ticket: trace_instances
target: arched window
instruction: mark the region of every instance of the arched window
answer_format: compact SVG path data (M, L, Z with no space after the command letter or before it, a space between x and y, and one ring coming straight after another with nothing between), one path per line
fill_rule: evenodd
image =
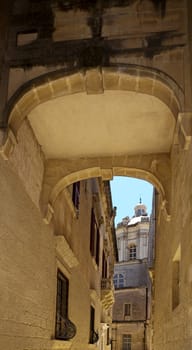
M130 246L129 249L129 259L132 260L136 259L136 245L134 244Z
M114 280L114 285L115 289L119 288L123 288L124 286L124 278L123 274L116 274L115 273L114 278L113 282Z

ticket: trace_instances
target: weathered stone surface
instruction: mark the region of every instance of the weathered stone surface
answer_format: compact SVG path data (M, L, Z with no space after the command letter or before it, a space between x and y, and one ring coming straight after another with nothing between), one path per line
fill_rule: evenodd
M42 184L44 172L44 157L41 148L37 142L29 123L26 121L22 126L18 135L17 143L14 148L10 156L10 161L15 171L19 176L22 182L24 187L29 195L33 203L39 208L40 195L42 188Z

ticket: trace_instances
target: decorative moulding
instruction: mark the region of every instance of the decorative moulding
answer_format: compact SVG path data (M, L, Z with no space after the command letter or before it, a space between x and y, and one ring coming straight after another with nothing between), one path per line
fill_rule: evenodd
M49 224L51 221L52 217L54 213L54 210L51 204L49 203L48 202L46 216L43 218L45 219L43 219L46 224Z
M188 112L184 113L179 113L177 121L176 130L175 143L180 145L183 150L188 150L191 143L192 135L192 113Z
M98 301L96 302L100 301L100 299L95 289L90 289L90 295L91 299L95 302Z
M8 160L10 156L14 149L15 145L17 142L16 138L10 128L8 131L7 137L3 145L1 146L0 144L0 153L1 157L5 160ZM2 139L4 139L4 135L0 135Z

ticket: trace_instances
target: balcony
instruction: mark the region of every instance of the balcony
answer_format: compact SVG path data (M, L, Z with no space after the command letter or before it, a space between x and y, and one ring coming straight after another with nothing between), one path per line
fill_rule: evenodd
M113 305L114 301L114 289L113 282L111 278L103 278L101 281L101 300L102 304L106 310L107 309L108 309Z
M90 332L90 339L89 343L92 344L94 344L98 342L99 338L99 336L97 332L93 330Z
M63 317L59 315L57 316L56 329L56 339L63 340L69 340L73 338L76 334L76 326L67 318L63 318Z

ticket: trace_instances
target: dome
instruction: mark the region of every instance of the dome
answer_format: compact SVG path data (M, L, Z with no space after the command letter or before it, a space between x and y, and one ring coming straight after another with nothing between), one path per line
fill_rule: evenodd
M134 209L135 213L135 217L143 216L147 216L148 215L147 212L147 208L142 202L141 197L140 199L140 203L136 205Z

